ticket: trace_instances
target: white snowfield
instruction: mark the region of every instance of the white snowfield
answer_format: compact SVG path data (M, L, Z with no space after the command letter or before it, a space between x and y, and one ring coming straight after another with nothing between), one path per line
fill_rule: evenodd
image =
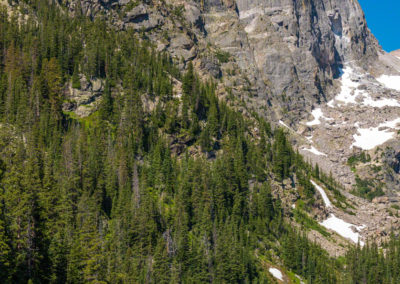
M386 106L393 107L400 107L400 103L395 99L385 98L383 98L379 100L374 100L368 95L366 95L364 96L363 105L368 106L382 108Z
M312 153L318 156L328 156L324 153L319 151L313 146L312 145L310 149L304 148L302 149L305 151L307 151Z
M337 218L334 214L330 214L328 218L319 224L326 228L334 231L343 237L351 240L356 243L360 243L361 246L364 246L364 242L361 240L360 236L359 231L366 227L365 225L359 226L346 222L344 220ZM332 204L330 201L323 188L321 187L312 180L310 181L320 193L322 197L326 207L332 208ZM355 229L353 232L353 228Z
M353 91L360 85L356 82L355 82L351 79L354 74L354 72L352 68L348 66L347 66L341 70L341 78L342 84L341 91L334 99L329 102L328 101L328 106L333 107L334 107L334 101L340 101L344 103L344 104L348 104L351 103L356 104L356 95L352 95L352 91Z
M396 99L390 98L382 98L378 100L374 100L366 91L357 89L361 85L359 82L363 75L358 74L349 66L345 66L341 71L341 82L342 84L341 91L335 98L328 102L328 106L332 108L336 107L335 103L339 106L342 104L346 105L349 104L358 104L364 106L375 107L379 108L388 107L400 107L400 103ZM383 75L377 79L381 84L388 88L400 90L400 76L393 76ZM355 100L359 97L359 101Z
M358 243L358 241L362 247L364 244L364 242L360 240L360 234L357 232L365 227L366 226L355 226L354 224L348 223L336 217L335 215L331 214L329 218L319 224L323 226L328 229L330 229L336 232L340 235L344 237L352 240L353 242ZM353 226L356 230L357 231L353 231Z
M322 111L321 108L317 108L312 111L312 114L314 118L314 120L306 123L307 126L310 126L317 125L321 123L321 118L324 118L326 120L333 120L333 118L329 118L324 116Z
M378 83L379 82L388 88L400 91L400 76L388 75L383 75L377 78Z
M269 272L276 278L282 281L283 281L283 276L281 271L276 268L271 268L273 267L269 268Z
M370 150L386 142L394 137L395 130L400 128L396 125L400 123L400 118L395 119L395 120L379 124L377 127L365 128L358 128L358 134L354 134L353 137L355 141L350 147L356 146L364 150Z
M325 192L317 183L312 180L310 180L310 181L318 191L321 195L326 206L327 207L332 207L332 204L329 199L326 193Z

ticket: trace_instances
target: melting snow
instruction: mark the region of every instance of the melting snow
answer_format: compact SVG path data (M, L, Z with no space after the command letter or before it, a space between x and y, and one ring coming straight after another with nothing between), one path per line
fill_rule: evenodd
M392 129L398 129L397 124L400 123L400 118L391 121L379 124L378 127L364 128L358 128L358 134L354 134L353 137L356 141L349 147L351 148L355 146L359 147L364 150L370 150L380 145L393 138L395 133ZM384 127L391 128L389 129L379 130ZM358 125L355 126L358 127Z
M400 91L400 76L383 75L378 78L377 77L377 81L384 85L384 86L388 88L393 89Z
M328 103L328 106L333 107L334 105L332 101L337 100L341 101L346 104L351 103L356 103L355 99L357 95L351 95L352 91L356 89L359 85L358 83L353 81L351 78L353 76L354 72L352 68L348 66L341 70L342 75L341 77L342 83L341 92L332 100Z
M360 245L363 246L364 242L360 240L360 236L358 231L363 229L366 225L359 226L353 225L355 224L348 223L343 220L338 218L332 213L327 219L320 223L323 226L328 229L332 230L336 232L340 235L351 240L356 243L360 241ZM330 201L323 188L321 187L312 180L310 181L315 187L321 195L326 207L332 207L332 203ZM357 230L353 232L353 226Z
M276 278L282 281L283 281L283 276L281 272L281 271L276 268L269 268L269 272Z
M367 106L376 107L381 108L386 106L393 107L400 107L400 106L399 102L395 99L393 99L383 98L379 100L373 100L368 94L364 99L363 104Z
M332 207L332 205L327 195L323 189L316 183L312 180L310 180L310 181L318 191L321 195L326 206L327 207Z
M302 149L305 151L307 151L319 156L327 156L326 154L319 151L313 146L312 145L310 149L304 148Z
M317 108L312 111L312 114L314 118L314 120L306 123L307 126L311 126L320 124L321 123L320 119L323 118L326 120L333 120L332 118L328 118L324 117L323 113L321 109L322 108Z
M366 226L355 226L354 224L348 223L343 220L336 217L335 215L331 214L329 218L319 224L323 226L328 229L330 229L336 232L340 235L351 240L356 243L360 241L360 245L363 246L364 242L360 240L360 237L359 233L358 232L354 232L352 228L355 227L358 231L364 228Z
M383 98L378 100L374 100L368 93L362 90L357 89L360 85L360 83L352 79L355 78L360 78L351 67L347 66L341 70L341 77L342 85L340 93L336 96L333 100L329 101L327 105L332 108L336 107L335 106L335 101L339 101L345 104L359 104L356 100L357 97L361 97L363 101L359 103L366 106L382 108L387 106L392 107L400 107L400 103L395 99ZM383 75L376 79L384 85L389 88L400 90L400 76L391 76Z

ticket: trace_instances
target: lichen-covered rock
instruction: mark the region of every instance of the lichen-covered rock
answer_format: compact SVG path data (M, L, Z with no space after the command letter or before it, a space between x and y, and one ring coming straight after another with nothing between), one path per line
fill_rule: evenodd
M97 108L101 99L102 94L104 89L104 85L103 81L97 78L93 78L92 80L88 80L82 73L79 77L80 79L80 88L78 89L73 87L70 81L66 87L64 95L66 99L62 106L63 111L68 112L74 112L77 116L81 117L85 117L89 115L94 112Z

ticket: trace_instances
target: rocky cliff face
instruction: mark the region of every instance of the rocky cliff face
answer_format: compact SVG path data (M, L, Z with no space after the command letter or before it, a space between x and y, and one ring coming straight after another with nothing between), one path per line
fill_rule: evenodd
M277 119L283 117L294 121L307 114L313 104L329 100L334 92L333 79L339 76L339 68L344 62L355 60L365 69L378 57L379 47L375 39L368 30L363 13L357 1L349 0L325 1L261 0L254 1L242 0L217 0L195 1L170 0L164 5L156 0L139 2L124 0L114 0L96 1L62 1L73 12L78 12L91 17L113 14L112 23L121 28L133 28L137 30L145 30L158 46L185 60L197 60L199 67L208 71L215 77L219 77L221 67L226 85L234 88L233 93L247 97L257 97L254 106L266 105L271 106ZM231 54L231 62L215 62L215 55L218 50ZM247 85L245 90L235 87ZM239 74L232 75L232 70Z
M260 96L267 94L269 99L281 109L288 111L293 111L297 114L302 112L316 102L328 100L331 95L332 80L339 76L339 67L346 61L356 60L365 68L376 59L379 48L375 39L368 30L363 13L357 1L292 1L288 0L274 1L261 0L257 1L238 0L234 2L207 1L205 9L205 26L208 33L208 39L217 46L233 54L237 60L241 69L245 71L258 87L258 92Z

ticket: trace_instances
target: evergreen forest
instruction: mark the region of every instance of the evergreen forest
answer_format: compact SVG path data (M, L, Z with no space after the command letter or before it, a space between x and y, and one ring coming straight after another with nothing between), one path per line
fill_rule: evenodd
M311 177L338 194L338 185L331 176L312 166L292 147L285 129L274 127L265 119L217 96L216 81L202 79L189 61L182 71L178 66L179 61L168 54L157 52L152 44L133 30L115 30L102 20L79 16L71 17L56 5L43 0L26 0L25 20L9 15L4 7L0 9L0 283L277 283L267 269L276 265L293 277L291 283L299 283L298 275L306 283L400 283L400 241L394 235L382 250L372 243L364 246L352 246L344 257L334 258L306 236L310 227L330 235L306 214L308 209L315 202L316 192L310 181ZM103 83L102 97L96 111L84 118L62 108L69 101L65 94L68 88L79 89L82 77L89 81L97 79ZM294 181L298 185L301 199L299 209L291 210L283 205L284 193Z

